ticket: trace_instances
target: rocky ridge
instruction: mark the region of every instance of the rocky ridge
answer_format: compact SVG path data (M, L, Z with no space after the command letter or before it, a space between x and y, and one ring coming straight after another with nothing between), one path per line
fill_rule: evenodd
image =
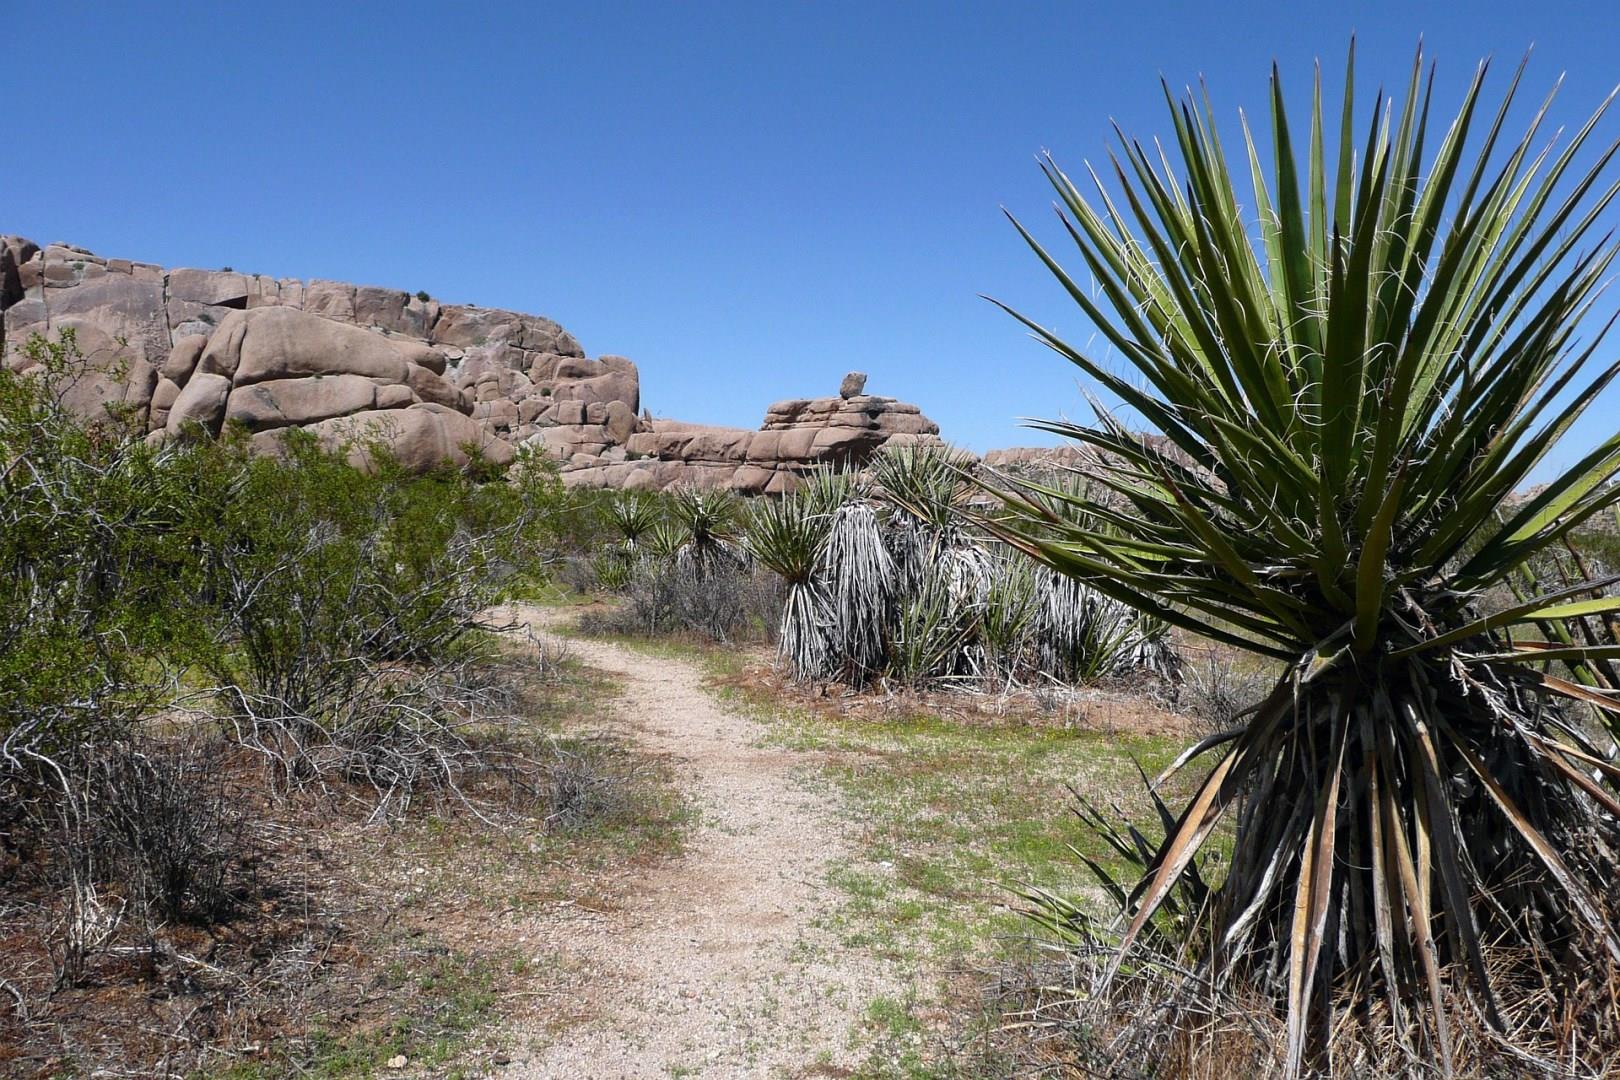
M889 442L938 441L938 428L913 405L864 393L864 375L847 375L838 397L788 400L771 406L759 430L720 428L654 419L641 411L638 368L622 356L587 357L576 339L551 319L499 309L439 302L425 294L324 280L299 281L224 270L180 268L99 256L81 247L0 235L0 362L17 371L32 366L22 347L36 332L50 338L71 327L91 370L63 391L70 405L89 416L117 404L159 440L239 424L265 452L275 452L285 428L302 428L330 444L380 438L406 465L424 470L444 459L465 464L471 451L502 464L528 443L556 456L567 484L651 489L687 484L757 493L790 490L805 469L824 464L860 464Z

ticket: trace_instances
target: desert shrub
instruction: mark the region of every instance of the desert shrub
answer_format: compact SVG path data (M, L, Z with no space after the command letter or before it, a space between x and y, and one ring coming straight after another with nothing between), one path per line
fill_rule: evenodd
M254 849L240 800L225 789L221 761L227 749L218 738L125 735L36 758L34 770L12 770L0 776L0 790L8 799L7 846L16 861L0 883L35 897L45 918L35 923L54 967L53 989L81 984L99 954L117 946L131 953L155 951L154 933L176 922L207 924L226 916L243 894Z
M1249 712L1259 705L1276 682L1276 673L1245 658L1236 658L1211 649L1205 657L1186 662L1183 668L1183 678L1176 683L1168 704L1199 722L1204 734L1213 734L1230 730Z
M210 921L224 912L230 903L229 875L248 850L241 807L222 790L217 781L223 748L219 742L147 741L119 743L85 763L85 806L91 843L106 874L124 885L133 903L150 918Z
M547 763L545 797L545 821L550 827L567 830L580 828L591 823L611 818L623 811L628 803L624 777L604 767L599 755L585 750L554 747Z
M586 613L580 627L590 633L642 636L689 635L721 644L775 639L782 602L782 590L774 579L737 560L715 558L699 560L677 558L665 561L648 559L637 562L622 603L614 608Z
M68 331L56 343L35 338L24 349L36 367L26 375L0 371L0 599L0 766L49 792L61 787L49 764L128 737L132 724L170 704L215 716L245 744L274 755L289 779L328 774L362 779L392 804L417 783L451 774L469 750L449 732L486 715L491 708L471 673L489 648L478 631L480 614L508 591L542 576L576 506L545 462L526 459L505 479L484 464L411 475L376 447L324 450L303 432L287 432L279 457L249 455L244 435L150 446L118 411L84 419L65 398L89 372Z
M154 449L133 438L130 421L115 409L88 421L78 419L64 402L77 383L94 377L68 329L53 343L36 336L22 348L36 367L28 376L0 369L0 766L28 768L32 755L58 753L82 740L114 737L164 689L163 673L155 661L173 630L172 616L182 585L165 570L184 550L177 528L186 494L170 467L178 452Z
M583 488L563 489L558 481L558 496L547 518L547 533L550 546L557 552L588 555L622 537L614 523L612 510L616 493L608 490ZM548 457L542 466L552 477L556 476L556 465ZM657 503L661 497L654 495L645 495L648 500Z
M599 584L594 555L571 552L557 556L552 571L552 578L556 584L574 593L587 594L598 588Z
M227 448L211 448L228 480L195 506L196 561L202 578L196 615L210 635L197 647L196 660L243 707L305 717L343 707L361 683L374 682L378 664L441 664L453 658L478 623L478 614L501 596L520 570L541 560L540 520L550 504L548 489L497 483L449 469L414 477L378 454L363 472L294 431L286 436L282 458L250 457Z

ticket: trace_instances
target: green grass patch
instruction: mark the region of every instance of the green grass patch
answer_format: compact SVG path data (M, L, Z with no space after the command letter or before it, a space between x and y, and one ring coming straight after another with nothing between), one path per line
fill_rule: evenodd
M431 1075L455 1078L471 1075L455 1065L472 1033L498 1017L498 967L487 959L449 952L422 963L393 962L376 978L375 992L386 996L392 1006L387 1020L361 1029L316 1025L306 1038L272 1047L262 1060L235 1063L223 1070L196 1074L198 1080L269 1080L292 1076L337 1080L390 1074L389 1061L404 1057L413 1076L432 1069Z

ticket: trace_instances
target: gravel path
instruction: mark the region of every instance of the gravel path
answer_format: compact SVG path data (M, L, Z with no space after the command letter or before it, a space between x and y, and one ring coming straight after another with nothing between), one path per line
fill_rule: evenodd
M827 795L809 789L797 775L815 755L759 747L761 724L714 701L693 664L598 642L574 641L569 648L589 665L614 674L625 687L617 712L629 736L649 752L673 756L679 784L701 813L678 860L649 872L616 910L597 914L579 909L555 937L568 963L581 965L579 1021L556 1030L521 1032L516 1042L533 1044L532 1056L514 1063L502 1076L527 1078L770 1077L844 1076L860 1056L852 1038L866 1006L875 996L900 992L892 967L841 945L833 932L811 925L816 916L839 903L826 872L853 850L847 827ZM507 613L541 630L565 613L523 606Z

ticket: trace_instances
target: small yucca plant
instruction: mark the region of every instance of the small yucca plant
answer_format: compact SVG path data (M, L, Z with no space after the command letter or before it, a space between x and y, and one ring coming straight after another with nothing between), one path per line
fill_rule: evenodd
M638 547L641 553L654 562L667 562L676 558L680 550L687 543L688 535L681 523L666 520L660 520L653 524L640 539Z
M675 491L671 511L674 518L684 531L686 539L676 554L678 559L689 566L700 580L723 567L735 568L739 565L742 553L735 541L741 506L736 496L730 492L683 487Z
M1005 687L1010 687L1029 665L1034 643L1033 630L1040 600L1038 574L1046 572L1015 551L1008 556L993 559L984 609L979 621L979 631L988 675Z
M1613 925L1620 838L1613 745L1564 717L1570 703L1620 713L1615 696L1560 676L1558 669L1616 655L1613 645L1544 641L1514 628L1620 608L1616 598L1571 600L1578 588L1485 614L1481 597L1619 498L1620 433L1609 437L1521 504L1509 499L1616 373L1615 365L1578 385L1605 326L1576 339L1616 251L1608 241L1580 250L1617 188L1604 178L1617 146L1584 155L1597 115L1558 150L1537 147L1544 106L1517 142L1501 137L1513 88L1482 126L1482 64L1448 128L1433 127L1420 58L1401 107L1376 101L1358 153L1352 74L1347 73L1336 156L1327 149L1318 91L1307 152L1298 155L1275 71L1271 106L1272 170L1243 126L1253 216L1245 217L1207 96L1170 104L1180 163L1131 141L1089 198L1049 159L1042 165L1094 288L1077 280L1020 225L1018 231L1135 374L1128 378L1020 314L1034 335L1131 407L1165 439L1139 436L1099 408L1096 425L1041 424L1102 452L1101 492L1062 495L1080 515L1069 519L1015 489L1003 493L1014 515L989 525L1035 558L1149 615L1286 663L1287 676L1244 723L1189 752L1210 769L1127 897L1121 957L1143 936L1227 813L1237 817L1229 871L1196 915L1191 979L1244 981L1272 993L1288 1019L1287 1071L1321 1065L1334 1019L1347 1009L1451 1071L1446 1005L1464 980L1489 1021L1620 957ZM1505 983L1491 961L1510 952L1527 959Z
M779 654L797 679L814 679L826 674L829 660L829 615L827 594L817 570L831 534L832 514L825 509L825 494L813 488L774 499L758 499L749 515L743 538L744 546L757 563L781 577L787 588L779 628Z
M619 531L627 547L634 550L642 539L660 520L659 509L652 498L641 492L623 491L616 494L608 504L608 515L615 528Z

